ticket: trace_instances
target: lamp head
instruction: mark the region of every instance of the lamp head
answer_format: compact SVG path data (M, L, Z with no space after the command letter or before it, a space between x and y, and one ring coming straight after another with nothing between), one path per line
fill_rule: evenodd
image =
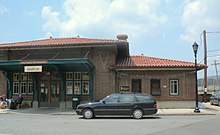
M196 54L198 49L198 45L195 41L193 45L192 45L194 53Z

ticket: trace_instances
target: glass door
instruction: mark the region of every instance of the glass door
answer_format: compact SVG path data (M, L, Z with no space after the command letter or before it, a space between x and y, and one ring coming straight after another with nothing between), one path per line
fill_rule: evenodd
M60 82L59 81L55 82L53 82L55 81L51 82L51 86L50 97L50 106L53 107L59 107L60 95Z
M40 107L48 107L49 103L49 99L48 95L50 90L49 91L49 86L48 82L40 82L40 91L39 95Z
M59 107L60 97L60 81L59 76L57 76L55 72L54 74L50 72L45 72L40 75L39 84L39 103L40 107Z

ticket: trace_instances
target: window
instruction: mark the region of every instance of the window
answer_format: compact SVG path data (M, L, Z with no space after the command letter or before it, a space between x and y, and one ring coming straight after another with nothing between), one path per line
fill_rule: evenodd
M66 80L73 80L73 73L71 72L66 72Z
M28 82L28 92L29 94L33 94L33 82Z
M13 92L14 94L18 94L20 89L19 88L19 82L13 82Z
M28 80L33 80L32 74L29 73L28 76Z
M27 80L27 74L25 73L21 73L21 80L23 81Z
M13 76L13 81L19 81L19 73L14 73Z
M75 81L74 84L74 94L81 94L81 82L79 81Z
M22 82L20 83L21 89L21 93L24 94L26 93L26 82Z
M81 93L85 94L89 94L89 81L83 81L83 86L82 87L83 89L82 90L83 92Z
M118 101L118 99L119 95L111 95L109 96L108 96L103 100L107 103L117 103Z
M14 73L13 76L13 94L33 94L33 79L32 74L28 73Z
M170 95L178 95L179 93L179 85L178 80L170 80Z
M81 80L81 72L74 72L74 80Z
M152 99L152 97L148 96L140 95L136 95L137 98L139 102L145 102L153 100Z
M132 79L132 92L136 92L140 93L141 91L142 84L141 86L141 84L142 80L140 79Z
M89 73L87 72L66 72L66 94L70 94L81 95L79 94L88 95L89 93Z
M85 80L89 80L89 76L88 72L83 72L82 75L82 79Z
M72 94L73 90L73 82L71 81L67 81L66 84L66 94Z
M161 94L160 83L160 79L151 79L151 95L156 96L162 95Z
M134 98L134 96L132 95L128 95L124 94L126 95L121 95L119 98L119 102L122 103L130 103L135 101Z

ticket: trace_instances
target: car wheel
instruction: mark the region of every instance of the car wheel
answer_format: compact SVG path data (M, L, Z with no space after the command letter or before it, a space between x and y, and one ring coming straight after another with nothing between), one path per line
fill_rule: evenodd
M220 106L220 101L218 101L218 105Z
M138 108L134 110L132 114L133 116L133 118L137 119L141 119L143 116L143 111L140 109Z
M93 118L94 114L92 110L88 108L83 111L83 116L85 119L89 119Z

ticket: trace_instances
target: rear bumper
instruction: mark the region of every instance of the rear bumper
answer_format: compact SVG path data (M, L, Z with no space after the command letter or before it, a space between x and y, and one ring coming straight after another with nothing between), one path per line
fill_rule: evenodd
M144 109L144 115L148 115L155 114L157 113L158 109L151 109L147 108L149 109Z

